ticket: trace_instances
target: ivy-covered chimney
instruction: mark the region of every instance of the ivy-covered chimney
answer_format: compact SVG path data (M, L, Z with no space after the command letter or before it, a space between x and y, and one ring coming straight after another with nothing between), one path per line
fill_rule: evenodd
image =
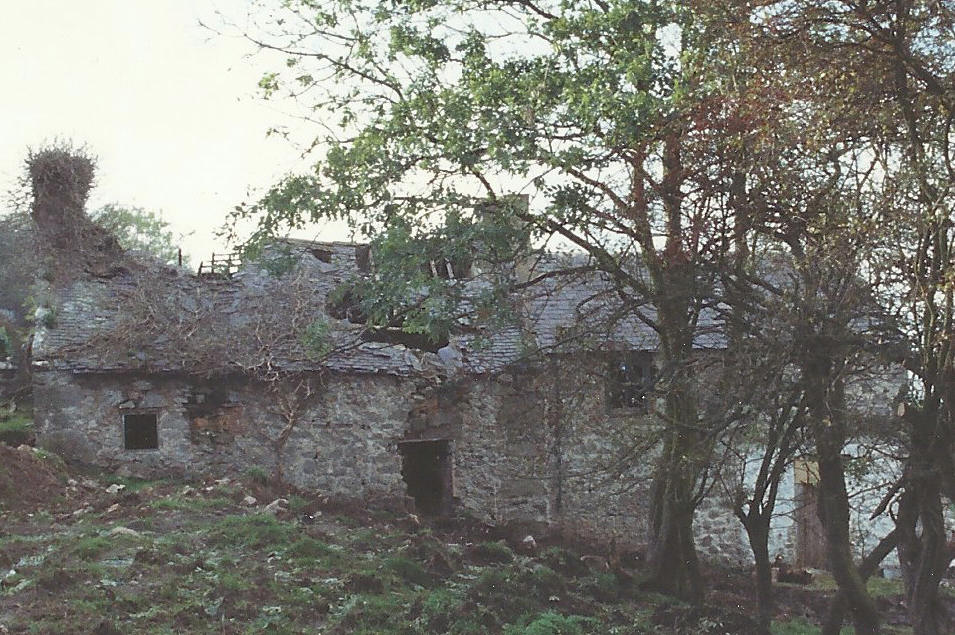
M116 239L107 231L96 224L86 215L85 206L95 173L95 161L87 154L67 146L51 146L30 154L26 162L33 196L32 216L38 228L39 248L46 257L54 279L62 281L78 274L107 275L115 266L124 253Z

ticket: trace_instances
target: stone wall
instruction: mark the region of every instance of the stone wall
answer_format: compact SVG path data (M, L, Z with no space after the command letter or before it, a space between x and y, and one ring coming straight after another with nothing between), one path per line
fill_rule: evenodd
M329 375L297 378L281 385L268 385L239 378L206 383L175 376L121 374L88 374L36 369L34 384L38 437L44 446L80 461L139 476L178 474L240 474L254 467L273 472L281 453L283 475L289 483L328 494L401 500L406 497L399 442L438 439L449 442L453 459L453 493L457 508L489 522L530 521L564 525L569 531L636 544L644 541L643 491L628 474L608 478L606 455L612 454L622 419L608 416L599 379L581 380L570 393L555 393L555 384L566 384L569 378L532 370L516 371L493 378L469 376L439 384L421 379L383 375ZM155 413L159 448L152 450L124 449L123 415ZM280 451L276 443L285 430L287 439ZM287 430L290 410L295 410L294 425Z
M280 450L277 443L291 420L294 424L281 451L284 474L289 483L331 494L398 495L402 492L399 458L394 450L395 440L402 436L407 418L406 396L414 391L411 381L390 376L302 378L283 386L271 386L240 379L203 383L172 376L137 376L129 374L77 374L61 371L37 371L34 382L35 414L40 442L63 455L132 475L153 476L168 474L240 474L252 468L274 471ZM125 450L123 434L123 415L127 413L156 413L158 426L158 450ZM294 408L294 418L287 415Z
M603 362L597 357L572 360L555 357L541 367L516 367L495 377L466 375L441 382L412 377L344 374L302 375L281 384L265 384L240 378L205 383L178 376L119 374L81 374L60 370L36 369L34 391L39 442L66 456L131 475L152 476L175 474L241 474L254 467L273 473L281 456L283 478L296 486L330 495L407 502L408 489L402 474L401 442L439 440L448 445L452 459L450 491L457 509L494 524L515 521L547 523L573 535L638 547L646 542L647 504L659 430L652 399L647 410L609 406ZM695 528L700 556L744 566L752 560L744 532L717 486L696 515ZM770 539L770 552L794 560L794 485L790 469L782 483ZM156 413L158 450L124 450L123 414ZM881 496L876 488L857 500L853 529L863 548L882 536L883 528L867 523L865 512ZM748 460L742 469L755 470L755 461ZM860 480L855 491L872 486Z

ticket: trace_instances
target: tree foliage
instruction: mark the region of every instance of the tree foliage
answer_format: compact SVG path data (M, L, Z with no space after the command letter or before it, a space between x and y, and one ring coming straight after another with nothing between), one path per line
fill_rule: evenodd
M115 203L111 203L99 208L91 213L91 219L114 235L125 250L154 257L167 264L177 264L180 256L179 244L184 235L172 231L169 223L162 218L161 214L137 206L125 206ZM183 256L183 263L187 264L187 259Z
M397 3L286 1L245 36L287 57L285 68L268 73L260 84L265 97L287 92L300 100L328 131L316 137L317 161L310 173L286 177L257 202L238 208L232 220L256 219L252 243L326 219L345 219L376 244L379 271L366 282L364 312L380 325L402 316L408 329L441 335L454 327L458 285L422 273L428 260L457 257L489 228L522 228L536 245L571 248L587 255L586 267L607 277L624 312L654 329L660 340L664 429L651 499L649 565L654 587L694 599L702 595L691 532L694 509L707 491L716 442L725 439L734 416L760 411L776 439L748 508L736 508L763 544L777 479L805 433L822 470L820 509L838 582L860 632L878 630L878 614L862 583L872 563L860 568L850 553L843 448L854 430L846 409L846 383L879 356L902 357L917 379L904 435L908 474L885 504L899 512L897 532L917 632L940 632L937 592L942 542L940 496L952 491L953 310L951 164L955 13L948 3L914 0L886 3L792 1L761 3L615 1L563 2L450 0ZM748 403L714 415L700 398L694 349L701 319L721 310L736 362L727 368L743 379L762 367L791 395L774 403L740 388ZM486 200L501 202L514 191L529 194L529 206L497 205L489 215L476 213ZM789 343L767 347L769 337ZM487 303L502 305L503 292Z

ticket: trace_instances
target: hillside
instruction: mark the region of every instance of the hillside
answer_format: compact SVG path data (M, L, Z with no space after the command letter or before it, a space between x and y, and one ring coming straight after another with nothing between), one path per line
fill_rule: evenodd
M662 596L643 594L634 588L640 572L623 564L611 571L598 548L538 536L536 548L523 543L520 532L500 532L462 518L431 525L404 514L363 509L267 486L263 474L251 472L243 480L163 481L148 482L68 469L58 458L24 446L17 450L0 444L0 633L160 633L183 632L248 633L495 633L751 633L752 584L747 571L708 570L710 593L706 607L697 609ZM776 633L814 633L809 625L824 610L833 585L823 578L807 588L782 584ZM898 586L880 579L874 585L889 624L905 619L897 598Z

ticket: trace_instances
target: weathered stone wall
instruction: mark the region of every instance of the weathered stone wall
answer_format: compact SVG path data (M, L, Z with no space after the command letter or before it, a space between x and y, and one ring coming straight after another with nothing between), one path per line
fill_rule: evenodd
M293 405L298 409L283 452L283 472L290 483L328 493L359 496L402 495L401 466L394 442L405 432L412 381L389 376L352 377L331 375L323 383L312 377L312 396L304 397L298 383L274 387L239 379L209 384L192 382L176 377L117 375L83 375L60 371L39 371L35 377L35 413L40 443L69 457L134 475L153 476L162 474L241 473L253 467L274 471L278 454L277 441L288 424L289 395L300 395ZM154 411L158 416L159 447L155 450L124 450L122 414Z
M442 440L450 443L455 507L488 522L532 521L556 525L569 533L638 547L646 541L648 500L659 423L653 410L610 408L602 362L596 358L555 359L541 367L512 369L495 377L465 376L443 382L390 375L305 374L281 384L266 384L241 378L206 383L175 376L120 374L86 374L37 369L33 379L39 442L67 456L129 474L148 476L171 474L240 474L255 466L273 473L280 454L283 475L291 484L330 495L407 500L399 443L417 440ZM700 557L743 565L752 561L744 531L717 487L696 515L695 528ZM790 470L782 483L770 540L770 552L794 560L794 487ZM122 414L152 411L158 415L159 446L158 450L124 450ZM852 517L861 545L869 546L885 532L865 522L864 504ZM751 460L744 469L756 469Z
M297 413L282 450L283 475L291 484L335 495L403 498L405 494L398 443L409 440L440 439L451 442L453 461L453 492L459 508L489 522L528 521L559 523L596 537L618 536L624 542L643 541L642 497L629 480L609 478L603 470L619 419L594 415L604 392L593 379L563 397L554 391L554 382L569 379L535 371L515 372L492 379L468 377L438 386L424 380L381 375L327 375L310 383L312 394L306 398L299 379L276 387L241 379L204 383L173 376L118 374L85 374L37 369L35 377L36 417L41 444L75 459L133 475L242 473L253 467L274 471L278 455L276 443L289 421L284 413L297 407ZM155 450L124 450L123 413L156 413L160 446Z

